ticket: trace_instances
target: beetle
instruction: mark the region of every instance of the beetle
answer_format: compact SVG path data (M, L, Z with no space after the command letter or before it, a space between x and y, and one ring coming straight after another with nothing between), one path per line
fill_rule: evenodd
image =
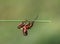
M22 30L24 36L27 36L28 34L28 30L31 29L32 25L33 26L34 21L30 21L26 20L27 21L22 21L17 27L17 28Z
M18 24L17 28L22 30L24 36L27 36L28 34L28 30L31 29L34 23L34 21L32 21L24 20L26 21L22 21L22 22ZM35 21L38 17L38 14L37 17L36 16Z

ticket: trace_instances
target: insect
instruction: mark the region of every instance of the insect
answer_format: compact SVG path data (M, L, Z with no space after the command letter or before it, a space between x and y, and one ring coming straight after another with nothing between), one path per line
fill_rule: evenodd
M34 21L30 21L26 20L24 21L22 21L17 27L17 28L22 30L24 36L27 36L28 34L28 30L31 29L34 23ZM38 17L38 16L34 19L36 20Z
M24 36L27 36L28 34L28 30L31 29L32 25L33 27L34 21L29 21L25 20L27 21L22 21L22 23L20 23L17 27L17 28L22 30Z

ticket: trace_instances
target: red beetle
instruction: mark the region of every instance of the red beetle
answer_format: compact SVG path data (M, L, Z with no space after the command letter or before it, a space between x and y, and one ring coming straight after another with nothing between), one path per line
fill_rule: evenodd
M27 21L22 21L18 26L17 28L20 29L22 29L23 35L26 36L28 35L28 29L29 29L33 26L34 22L35 21L31 21L25 20ZM38 16L34 19L36 20L38 17Z
M34 22L33 21L29 21L25 20L27 21L21 21L23 22L18 25L18 29L22 29L24 37L25 36L29 35L28 34L28 29L30 29L33 25Z

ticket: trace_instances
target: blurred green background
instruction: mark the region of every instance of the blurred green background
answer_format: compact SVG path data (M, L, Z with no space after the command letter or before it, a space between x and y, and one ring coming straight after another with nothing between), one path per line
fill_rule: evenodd
M23 36L22 31L17 29L17 24L18 26L19 22L0 22L0 44L59 44L60 42L60 0L0 0L0 20L21 20L30 19L30 20L34 19L38 14L39 16L37 20L50 20L53 22L35 22L34 26L30 29L32 30L29 30L29 35L27 36Z

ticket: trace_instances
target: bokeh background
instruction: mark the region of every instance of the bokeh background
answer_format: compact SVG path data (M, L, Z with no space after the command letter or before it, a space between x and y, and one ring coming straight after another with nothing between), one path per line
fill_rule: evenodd
M22 20L28 19L33 20L38 14L39 16L37 20L49 20L53 22L35 22L33 27L29 30L29 32L28 36L23 36L22 31L17 29L17 24L18 26L19 22L2 22L0 21L0 44L60 44L60 0L0 0L0 20Z

